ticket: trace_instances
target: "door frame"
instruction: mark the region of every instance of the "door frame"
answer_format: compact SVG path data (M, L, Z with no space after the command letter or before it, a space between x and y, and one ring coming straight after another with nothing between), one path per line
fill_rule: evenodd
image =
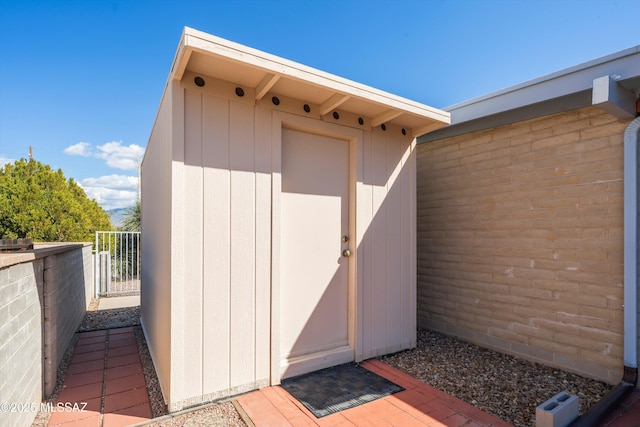
M354 360L358 361L361 347L360 326L360 293L357 277L357 261L359 241L357 232L356 215L356 186L360 172L358 166L358 147L362 146L363 134L361 130L280 111L273 111L271 140L272 144L272 228L271 251L271 326L270 383L273 385L280 384L281 379L280 368L281 349L280 342L280 318L281 268L282 262L280 249L281 239L281 209L282 179L281 169L282 149L282 129L286 128L344 140L349 144L349 155L348 192L349 202L348 225L351 244L349 248L353 254L349 257L348 272L348 343L354 352Z

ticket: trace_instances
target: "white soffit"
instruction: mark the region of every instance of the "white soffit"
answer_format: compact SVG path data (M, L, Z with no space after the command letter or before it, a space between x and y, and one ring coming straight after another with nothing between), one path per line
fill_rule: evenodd
M170 79L181 80L186 70L199 73L236 84L242 87L255 89L258 98L270 93L299 100L311 104L321 106L321 114L328 114L334 110L342 111L365 117L375 126L384 123L389 123L407 128L415 137L450 124L450 113L361 84L291 61L186 27L173 64Z

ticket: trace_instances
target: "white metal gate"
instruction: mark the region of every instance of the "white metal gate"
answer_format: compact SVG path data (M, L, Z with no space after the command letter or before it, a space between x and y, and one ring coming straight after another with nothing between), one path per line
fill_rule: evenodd
M94 252L95 260L95 293L97 297L140 294L140 232L100 231L96 231Z

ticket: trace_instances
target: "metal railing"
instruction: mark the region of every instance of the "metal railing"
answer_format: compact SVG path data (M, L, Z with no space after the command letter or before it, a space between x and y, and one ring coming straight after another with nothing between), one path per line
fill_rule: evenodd
M140 232L101 231L97 231L95 237L94 255L95 259L95 291L96 297L113 296L117 295L140 294Z

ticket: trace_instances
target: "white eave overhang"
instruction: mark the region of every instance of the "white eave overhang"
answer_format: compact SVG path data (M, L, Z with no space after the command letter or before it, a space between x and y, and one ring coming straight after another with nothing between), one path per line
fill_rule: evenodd
M419 138L417 143L423 143L496 127L553 114L593 105L601 108L620 118L631 118L635 116L635 100L640 91L640 45L616 53L473 99L444 108L451 113L451 125Z
M325 115L337 110L366 118L367 122L373 127L385 124L392 124L405 128L410 135L416 137L450 124L450 113L416 102L291 61L189 28L185 28L171 71L170 80L181 80L187 71L199 73L221 80L233 83L244 88L251 88L257 102L268 93L298 100L318 107L320 115Z

